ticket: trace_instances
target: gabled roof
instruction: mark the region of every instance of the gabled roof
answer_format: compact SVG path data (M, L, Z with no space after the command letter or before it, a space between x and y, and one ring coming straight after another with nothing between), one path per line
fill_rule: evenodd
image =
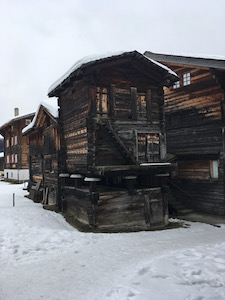
M178 55L163 54L155 53L148 51L147 51L143 54L150 58L164 63L172 63L181 65L200 66L198 67L214 68L218 69L225 70L225 57L204 57L200 56Z
M55 122L58 117L58 110L59 108L57 103L57 99L48 99L47 102L42 102L40 103L33 119L31 123L22 130L22 134L26 134L37 127L41 126L40 125L38 121L38 117L43 111L51 118L52 118Z
M18 116L12 119L6 123L1 126L0 129L0 133L7 127L11 125L17 121L29 118L34 117L35 113L29 113L31 114L21 115L23 116Z
M125 61L129 61L131 63L136 60L145 64L145 71L155 70L157 72L166 80L168 85L170 85L177 80L177 74L167 67L142 54L135 50L136 51L129 52L107 53L102 55L90 56L84 58L78 61L60 78L54 83L49 87L48 94L50 97L54 96L58 96L60 90L62 90L65 86L68 83L72 80L77 80L83 75L91 68L95 67L96 69L99 68L104 67L108 64L112 63L116 64L120 64Z

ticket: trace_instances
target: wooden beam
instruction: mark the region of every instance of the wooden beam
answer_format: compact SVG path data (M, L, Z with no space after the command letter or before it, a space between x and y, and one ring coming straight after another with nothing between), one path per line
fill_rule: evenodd
M151 91L152 90L148 89L146 95L146 106L147 120L150 121L152 120L152 106L151 95Z
M137 120L137 88L135 87L131 87L131 108L132 118L133 120Z

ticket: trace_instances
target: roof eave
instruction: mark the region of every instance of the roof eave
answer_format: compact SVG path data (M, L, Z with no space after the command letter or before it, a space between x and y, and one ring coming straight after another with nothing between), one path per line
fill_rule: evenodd
M145 51L144 55L158 61L165 63L171 63L185 65L195 66L209 68L215 68L223 70L225 70L225 59L219 59L213 58L207 57L209 58L199 56L193 57L195 56L181 55L175 55L158 53L154 53L149 51Z
M118 54L105 57L90 61L80 65L77 69L73 70L73 66L71 69L71 73L67 72L66 75L62 76L60 82L60 79L54 84L50 87L48 94L49 97L59 97L61 93L65 90L68 83L68 85L74 80L80 79L86 71L94 66L97 68L98 65L104 64L113 60L118 60L119 64L122 58L127 59L133 59L137 58L142 59L152 67L158 70L162 74L162 78L164 77L166 83L165 86L172 85L175 81L179 80L178 76L171 70L167 67L156 61L142 54L135 50L130 52L125 52Z

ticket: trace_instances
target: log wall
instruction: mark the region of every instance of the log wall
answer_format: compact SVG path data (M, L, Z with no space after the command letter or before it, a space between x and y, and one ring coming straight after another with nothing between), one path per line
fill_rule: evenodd
M166 116L167 148L169 153L177 156L178 166L178 173L174 181L180 189L174 188L174 193L181 201L185 200L187 204L200 211L222 215L225 214L224 170L224 137L223 133L224 115L223 109L224 105L224 92L216 76L207 68L178 66L172 64L168 64L180 77L180 87L176 88L169 88L165 89L165 106ZM210 165L213 160L217 160L219 165L218 174L218 178L212 178L210 174ZM183 77L183 73L190 73L190 84L184 86Z
M84 83L80 82L75 85L74 89L70 90L66 93L60 99L60 127L61 131L62 151L62 169L66 169L69 173L80 172L85 172L87 167L87 153L88 149L87 140L87 130L86 121L88 113L88 107L89 91L88 86L85 86Z
M50 118L44 113L39 117L43 119L42 125L34 130L29 134L29 143L30 175L30 180L35 183L41 180L41 185L44 190L44 193L45 199L42 200L47 204L52 205L58 203L58 184L59 166L59 162L60 140L58 127L57 123Z

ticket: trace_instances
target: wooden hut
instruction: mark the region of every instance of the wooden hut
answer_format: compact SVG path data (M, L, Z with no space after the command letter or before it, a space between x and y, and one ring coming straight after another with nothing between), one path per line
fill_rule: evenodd
M158 54L146 52L145 55L160 62L165 64L178 74L179 80L172 86L165 89L165 101L166 125L168 152L174 155L176 159L178 167L176 176L173 178L174 192L178 200L183 202L190 207L203 212L221 215L225 215L225 188L224 184L225 180L225 155L224 143L225 121L225 58L211 58L193 57Z
M23 135L28 137L29 141L29 164L30 174L29 197L35 201L40 202L40 201L45 205L53 207L57 207L58 203L57 199L58 195L58 164L60 145L58 122L58 108L56 99L52 99L47 102L42 102L39 107L31 124L23 129Z
M21 116L20 117L18 108L16 108L14 114L15 112L14 118L6 123L0 127L0 133L4 138L4 157L5 161L4 166L4 180L11 182L21 183L29 179L29 170L28 157L29 145L26 137L22 136L22 129L30 123L34 117L34 113L29 114Z
M164 180L167 175L170 164L165 162L166 154L166 147L163 86L169 86L178 80L176 74L166 67L150 59L136 51L108 55L89 57L79 61L59 80L49 88L49 97L58 97L61 148L60 183L61 189L60 199L64 210L72 215L80 222L97 228L101 230L130 229L138 228L143 229L166 225L167 209L164 185Z

